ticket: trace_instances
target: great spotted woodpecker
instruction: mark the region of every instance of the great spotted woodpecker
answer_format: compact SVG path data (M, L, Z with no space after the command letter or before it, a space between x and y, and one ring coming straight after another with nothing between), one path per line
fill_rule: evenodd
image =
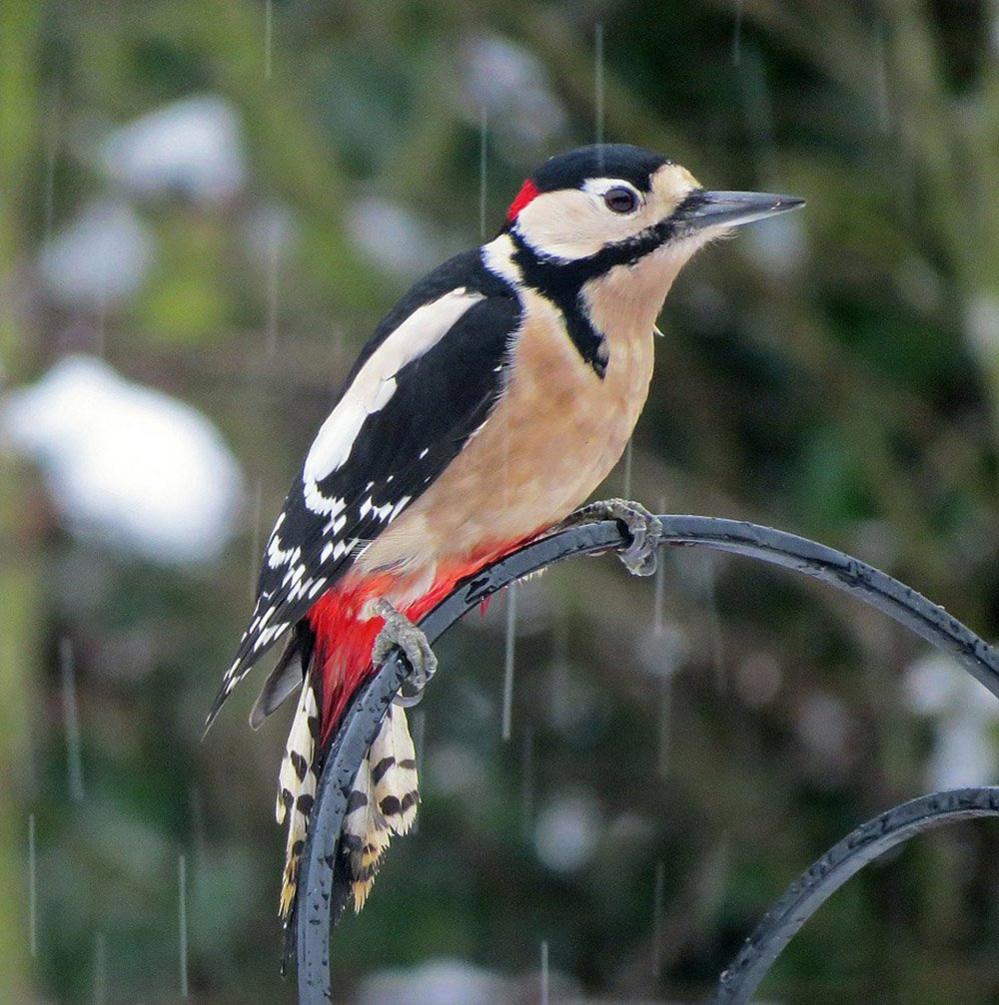
M238 681L279 638L290 637L250 716L255 727L298 688L300 694L280 774L276 816L289 827L279 913L287 921L293 909L297 870L324 751L353 693L393 645L399 644L415 669L417 695L436 663L426 640L413 625L464 578L568 518L612 470L628 442L648 394L656 318L677 272L698 248L731 228L798 207L803 200L777 195L705 191L686 169L657 154L628 145L596 145L551 158L522 185L496 238L443 264L414 286L387 315L359 356L329 416L314 439L267 543L254 613L207 720L209 725ZM391 707L354 782L340 843L338 876L360 910L391 835L407 832L415 818L418 795L415 753L404 714L405 697ZM616 502L602 510L627 521L638 537L656 532L643 510ZM649 572L648 548L631 556L632 571Z

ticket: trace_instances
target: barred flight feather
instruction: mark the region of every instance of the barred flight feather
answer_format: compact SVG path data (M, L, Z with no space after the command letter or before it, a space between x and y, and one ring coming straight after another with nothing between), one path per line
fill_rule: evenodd
M309 820L317 788L317 766L316 759L319 724L319 712L315 689L310 675L303 686L287 744L279 775L279 788L276 806L276 817L279 824L287 823L286 858L280 897L279 914L284 921L289 920L293 908L297 883L298 865L308 831Z

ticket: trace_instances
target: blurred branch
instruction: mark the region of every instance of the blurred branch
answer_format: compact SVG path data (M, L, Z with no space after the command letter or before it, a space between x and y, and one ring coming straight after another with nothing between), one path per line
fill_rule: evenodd
M895 807L858 827L827 852L801 875L771 908L721 977L715 995L711 1000L716 1005L746 1005L784 948L830 896L864 867L893 848L920 834L958 821L999 816L999 787L976 787L928 794Z
M12 0L0 9L0 157L0 365L9 370L15 368L21 350L16 314L17 298L14 294L14 275L27 224L25 208L30 204L26 194L31 190L31 172L37 161L37 133L43 114L39 104L38 70L39 64L39 42L43 8L30 0Z
M38 656L39 571L35 559L4 551L0 561L0 762L5 766L0 776L0 961L0 1001L27 1001L30 994L27 912L27 814L24 801L24 779L31 774L30 727L32 704L30 697L36 677ZM0 6L0 228L0 367L16 372L23 354L13 277L23 250L31 172L36 163L38 126L43 119L39 104L39 44L43 7L28 0L15 0ZM14 460L0 456L0 537L18 537L23 521L23 498Z

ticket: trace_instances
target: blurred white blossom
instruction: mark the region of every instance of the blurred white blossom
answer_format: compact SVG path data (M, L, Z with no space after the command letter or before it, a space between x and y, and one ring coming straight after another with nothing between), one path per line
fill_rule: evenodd
M199 561L217 556L231 535L242 506L245 484L240 468L216 428L197 410L160 392L128 381L100 359L80 355L65 357L34 385L8 393L0 402L0 429L6 442L39 463L57 509L69 529L147 558L165 562Z
M110 176L141 196L182 195L197 202L210 203L224 202L237 194L245 185L247 169L241 125L237 111L229 102L216 95L202 95L185 99L158 109L111 133L101 146L101 157Z
M906 673L904 689L907 702L912 712L933 719L935 742L927 767L927 781L933 788L942 789L984 784L995 780L999 758L994 731L999 714L999 701L955 662L940 653L931 653L911 664Z
M828 692L816 690L803 694L798 706L794 724L797 737L807 752L807 767L813 779L826 787L841 784L855 752L855 745L851 741L851 734L855 727L848 710L839 697Z
M445 797L464 792L474 794L480 793L487 782L485 766L474 749L464 744L448 743L431 746L427 756L429 778L434 790Z
M515 992L511 984L499 976L465 961L456 959L439 959L430 961L412 969L400 969L376 973L362 980L356 1001L360 1005L469 1005L506 1005L514 999Z
M538 813L534 838L536 851L539 858L548 868L561 872L571 872L587 864L596 852L602 830L600 808L593 796L583 791L572 791L558 795Z
M567 117L564 107L551 89L544 65L532 54L509 39L494 34L467 39L460 51L460 81L466 114L476 123L485 109L489 134L495 138L494 150L512 152L515 159L536 155L537 151L550 146L556 136L564 130Z
M120 201L100 200L86 206L77 219L45 244L40 252L39 267L44 288L54 301L64 307L100 311L117 306L135 294L143 283L154 258L154 237L128 204Z
M283 259L292 249L299 237L300 228L293 212L287 205L275 202L268 202L257 207L249 214L243 224L243 232L247 248L252 258L265 269L273 268L275 262Z
M426 271L428 261L437 261L445 256L440 242L425 224L412 212L400 204L378 197L357 199L349 208L347 222L349 231L356 245L386 272L404 278L415 278Z
M755 708L763 708L776 699L783 684L783 672L780 663L771 653L764 651L750 652L738 663L735 674L735 688L741 699L749 706Z
M744 252L763 268L777 276L783 276L799 268L804 264L808 250L804 227L799 214L787 213L760 221L740 232L740 236L745 235Z
M982 291L970 299L965 311L965 332L970 346L981 358L990 363L999 358L999 298L990 292Z

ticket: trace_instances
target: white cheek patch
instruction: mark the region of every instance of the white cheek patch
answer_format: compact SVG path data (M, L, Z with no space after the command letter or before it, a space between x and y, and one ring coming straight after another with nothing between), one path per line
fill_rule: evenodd
M645 198L636 211L628 214L615 214L605 206L603 196L606 191L617 186L635 188L629 183L613 179L589 179L581 189L565 189L539 195L518 214L515 227L520 236L538 253L546 257L568 261L590 257L598 253L604 246L633 238L659 221L658 208Z
M414 311L379 347L362 367L339 403L321 427L305 461L303 475L305 501L310 510L317 513L333 514L338 505L342 508L342 500L326 499L316 485L345 464L368 416L384 408L397 389L396 376L404 366L422 356L437 344L470 307L484 298L483 294L461 287Z

